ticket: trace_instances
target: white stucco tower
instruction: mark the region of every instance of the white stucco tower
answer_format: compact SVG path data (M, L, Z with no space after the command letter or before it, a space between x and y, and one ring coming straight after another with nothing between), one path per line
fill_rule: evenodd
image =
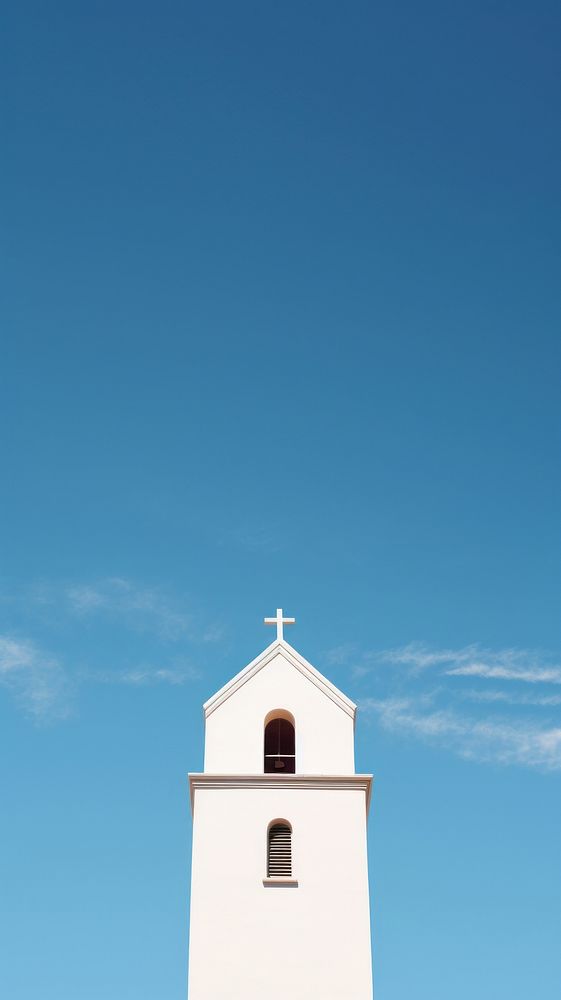
M372 986L366 825L372 776L354 773L354 726L356 706L283 639L283 624L289 623L280 610L272 621L277 627L277 639L204 705L206 727L204 772L189 775L193 816L193 841L188 1000L372 1000Z

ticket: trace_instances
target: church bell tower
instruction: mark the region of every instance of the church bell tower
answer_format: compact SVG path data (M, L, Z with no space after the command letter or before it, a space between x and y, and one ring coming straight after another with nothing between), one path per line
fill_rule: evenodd
M188 1000L372 1000L372 985L366 824L373 776L354 773L354 727L356 706L284 640L283 625L294 623L278 609L276 617L264 621L277 627L277 639L205 704L205 772L189 774L193 822L193 837Z

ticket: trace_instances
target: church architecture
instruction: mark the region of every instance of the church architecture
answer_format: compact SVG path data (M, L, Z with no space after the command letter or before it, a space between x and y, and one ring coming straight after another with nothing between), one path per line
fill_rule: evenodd
M206 724L204 772L189 775L193 818L193 838L188 1000L372 1000L372 984L366 826L373 776L354 772L354 729L356 706L284 640L283 625L294 623L278 609L276 617L265 621L276 626L277 638L203 706Z

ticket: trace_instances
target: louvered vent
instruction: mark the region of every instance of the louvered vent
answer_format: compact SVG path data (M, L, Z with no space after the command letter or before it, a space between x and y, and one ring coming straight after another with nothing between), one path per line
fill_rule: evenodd
M268 835L268 869L267 873L268 877L290 877L292 873L291 842L291 831L289 826L284 824L275 824L270 827Z

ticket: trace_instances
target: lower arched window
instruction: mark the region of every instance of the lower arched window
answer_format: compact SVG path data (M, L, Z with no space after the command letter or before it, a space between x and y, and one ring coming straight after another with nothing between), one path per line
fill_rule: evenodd
M291 826L285 821L274 821L269 827L268 832L267 855L267 877L272 878L292 877L292 846L291 839L292 833Z

